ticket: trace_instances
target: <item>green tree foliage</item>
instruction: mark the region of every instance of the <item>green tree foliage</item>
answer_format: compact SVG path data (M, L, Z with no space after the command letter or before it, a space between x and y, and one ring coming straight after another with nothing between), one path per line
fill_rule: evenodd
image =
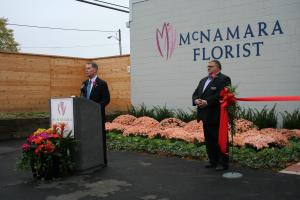
M9 29L6 27L7 19L3 18L0 18L0 51L13 52L18 52L18 48L19 44L15 41L13 34L13 30Z

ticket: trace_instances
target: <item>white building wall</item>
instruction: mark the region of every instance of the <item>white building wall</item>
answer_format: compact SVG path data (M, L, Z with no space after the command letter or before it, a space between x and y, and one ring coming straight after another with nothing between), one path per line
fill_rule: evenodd
M191 96L200 79L207 75L207 61L200 58L194 62L193 48L200 48L210 49L216 46L232 45L264 41L260 49L260 56L256 56L256 52L252 48L252 55L248 57L228 58L222 57L220 60L223 66L222 72L231 77L233 85L238 85L238 97L265 96L300 95L300 0L209 0L131 0L131 20L130 24L131 38L131 78L132 102L134 106L144 103L148 106L159 105L166 105L171 108L182 108L186 110L191 107ZM218 28L223 32L229 27L233 28L239 25L240 31L244 32L249 23L251 26L255 37L250 37L237 39L203 43L192 41L190 45L179 45L180 34L197 31L204 31L210 28L212 32ZM162 30L164 22L170 23L176 31L176 45L173 55L167 60L161 57L156 46L156 29ZM300 102L277 102L277 111L287 110L291 111L300 107ZM266 22L269 36L258 36L258 22ZM248 102L240 104L252 107L260 108L265 105L273 106L275 102L248 103ZM284 34L278 32L274 35L270 35L277 19Z

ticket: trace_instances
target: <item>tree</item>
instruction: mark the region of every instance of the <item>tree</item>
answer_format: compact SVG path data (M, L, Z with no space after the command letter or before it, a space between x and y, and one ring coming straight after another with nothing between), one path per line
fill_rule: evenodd
M13 52L18 52L18 48L19 44L15 41L13 34L13 30L9 29L6 27L7 19L3 18L0 18L0 51Z

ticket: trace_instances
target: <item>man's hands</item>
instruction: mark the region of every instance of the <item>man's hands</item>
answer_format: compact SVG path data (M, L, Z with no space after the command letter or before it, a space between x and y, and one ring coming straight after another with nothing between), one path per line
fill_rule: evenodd
M196 99L195 102L195 103L198 107L203 108L206 106L207 106L207 101L205 100L200 99Z

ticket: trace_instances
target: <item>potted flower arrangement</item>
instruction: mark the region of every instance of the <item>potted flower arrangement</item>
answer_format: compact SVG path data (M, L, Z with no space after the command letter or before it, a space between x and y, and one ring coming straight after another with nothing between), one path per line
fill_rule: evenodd
M52 128L47 129L39 129L29 136L26 141L22 146L22 155L18 163L18 168L23 169L31 169L35 179L43 179L47 180L55 178L64 176L70 174L75 168L75 164L73 160L72 152L74 152L74 148L78 141L70 136L72 132L66 133L64 122L59 124L55 124Z

